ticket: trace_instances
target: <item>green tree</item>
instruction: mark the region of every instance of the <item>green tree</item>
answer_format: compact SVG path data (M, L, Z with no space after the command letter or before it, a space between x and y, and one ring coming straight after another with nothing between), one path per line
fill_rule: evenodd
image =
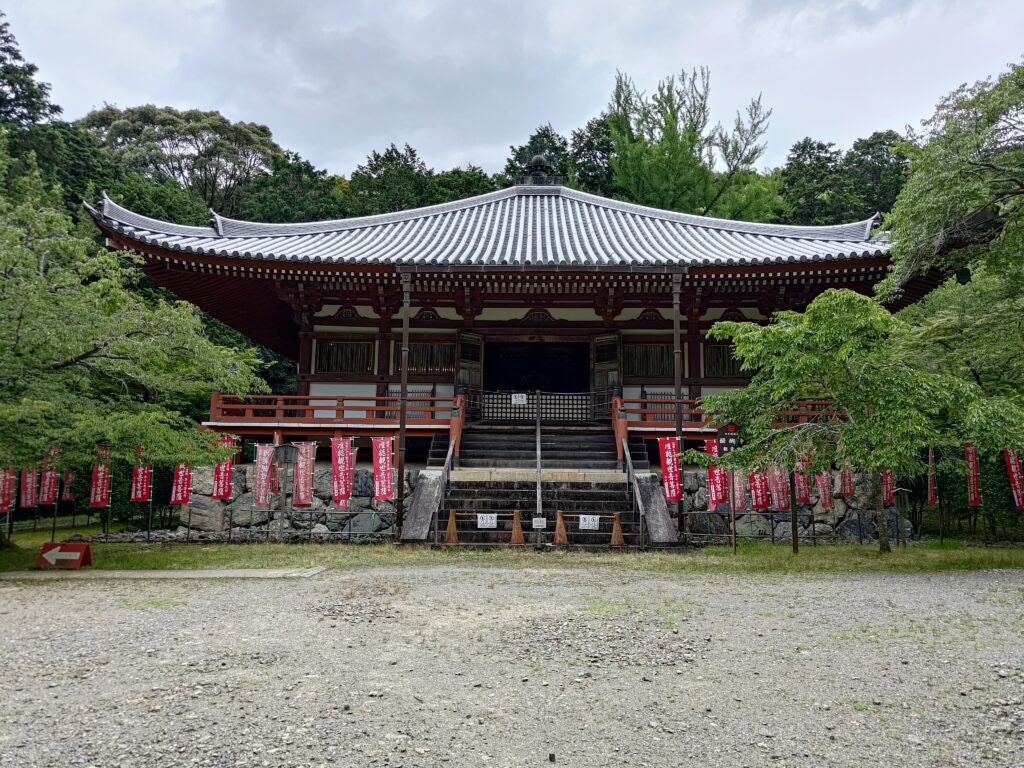
M883 287L886 295L892 295L914 276L936 268L947 274L975 264L1020 265L1024 250L1024 65L1016 64L996 79L958 88L940 102L933 116L924 122L922 131L913 134L900 148L909 156L911 173L886 221L893 240L891 277Z
M786 223L802 225L822 225L842 223L853 220L862 212L865 204L853 185L851 175L841 172L843 154L834 144L814 140L808 137L799 141L792 146L782 171L781 193L786 209L784 216Z
M569 157L575 182L582 191L609 197L615 196L620 191L616 188L611 162L614 152L614 144L609 116L606 112L590 120L583 128L574 130L571 135Z
M271 172L274 158L282 153L282 149L274 142L269 128L255 123L239 122L233 123L216 111L184 110L150 105L121 109L109 105L86 116L76 123L88 130L114 155L127 171L137 173L158 184L170 180L210 207L227 216L238 216L246 187L258 178Z
M256 177L242 191L242 198L239 206L241 218L257 221L278 222L305 222L340 218L346 215L344 193L347 183L318 169L295 153L287 151L272 158L270 173Z
M843 157L839 165L839 172L859 200L860 205L851 209L852 219L864 219L876 213L888 213L892 208L909 174L909 159L902 149L904 140L896 131L888 130L872 133L869 137L857 139Z
M434 174L432 180L432 194L433 202L440 203L463 199L493 191L497 188L494 179L477 166L471 165L462 168L458 167Z
M830 290L815 299L804 313L779 312L768 326L737 322L717 322L708 334L715 339L731 339L744 369L753 374L749 387L705 398L704 406L716 423L736 422L746 444L721 462L729 467L748 468L777 463L792 467L805 460L811 473L845 465L871 474L882 552L890 551L882 503L880 471L891 470L898 476L913 476L923 472L922 449L929 447L958 447L972 441L987 455L1024 444L1024 410L1004 398L986 396L980 388L960 377L922 368L905 350L906 323L872 299L847 290ZM779 423L778 414L804 399L827 399L831 405L819 416L803 424Z
M545 155L554 168L554 173L569 181L573 176L573 169L568 140L548 123L540 126L532 133L525 144L518 146L510 146L510 155L502 172L498 177L502 186L510 186L516 184L520 178L525 175L532 158L539 154Z
M46 187L38 170L16 171L4 145L0 152L0 340L0 442L14 463L35 464L50 445L57 444L68 462L88 463L98 443L109 442L116 456L129 460L140 443L156 463L198 462L209 458L216 436L196 429L192 415L203 411L211 388L242 394L261 389L255 355L214 345L205 335L198 311L183 302L145 301L132 287L136 271L125 267L119 255L97 247L94 236L82 237L63 208L60 190Z
M0 11L0 123L23 128L59 116L62 110L49 99L50 84L39 82L36 78L38 67L24 60L16 39L11 31L4 14Z
M710 123L710 73L705 67L661 80L652 94L643 93L627 75L618 73L609 111L609 117L613 148L609 161L615 185L625 199L659 208L716 216L724 215L727 201L736 199L745 184L760 183L754 167L764 151L763 137L767 129L771 111L763 106L760 97L752 99L742 114L738 112L729 128ZM755 212L747 206L751 219L769 218L775 203ZM760 199L760 195L751 195L750 200Z
M433 172L419 156L416 150L407 144L401 149L392 144L382 152L372 151L364 164L359 165L351 175L347 191L347 204L352 214L360 216L399 211L429 205L434 203Z

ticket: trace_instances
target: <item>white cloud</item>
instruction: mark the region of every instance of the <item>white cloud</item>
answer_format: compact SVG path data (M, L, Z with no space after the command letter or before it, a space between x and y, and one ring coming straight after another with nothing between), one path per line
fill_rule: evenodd
M806 134L845 146L877 129L902 128L927 116L939 98L960 83L998 73L1024 53L1019 37L1024 15L1018 0L899 1L727 0L700 3L665 0L586 0L506 2L427 0L387 3L359 0L340 3L221 0L99 0L56 2L13 0L5 9L27 59L37 64L71 119L107 101L123 106L147 103L220 110L232 119L269 124L279 142L334 172L347 173L370 152L392 142L413 144L435 168L475 162L492 171L502 167L509 144L522 142L537 125L548 121L567 134L606 106L616 69L626 71L644 87L683 67L708 65L712 72L712 101L716 119L726 120L759 91L774 112L766 164L780 164L791 144Z

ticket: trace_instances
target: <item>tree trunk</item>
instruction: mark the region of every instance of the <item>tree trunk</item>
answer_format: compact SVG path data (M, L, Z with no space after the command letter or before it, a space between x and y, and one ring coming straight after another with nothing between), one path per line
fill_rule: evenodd
M881 474L874 471L873 476L872 484L876 510L876 518L879 541L879 549L880 553L891 553L891 548L887 524L886 513L884 505L883 491Z

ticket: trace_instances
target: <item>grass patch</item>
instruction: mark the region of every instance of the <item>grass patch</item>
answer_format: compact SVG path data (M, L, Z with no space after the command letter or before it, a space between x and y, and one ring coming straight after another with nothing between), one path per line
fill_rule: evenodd
M742 544L734 557L727 546L677 552L588 552L567 550L499 549L431 549L419 546L340 544L186 544L96 543L93 547L94 569L172 569L285 567L298 568L320 566L341 570L385 566L397 567L447 565L486 566L509 568L548 568L603 567L666 574L782 574L876 572L905 573L1024 568L1024 548L975 547L953 542L916 544L907 550L880 556L875 546L846 545L805 547L795 557L787 546L753 542ZM49 532L15 534L14 546L0 551L0 571L33 568L42 542L49 541ZM82 533L99 533L95 525Z

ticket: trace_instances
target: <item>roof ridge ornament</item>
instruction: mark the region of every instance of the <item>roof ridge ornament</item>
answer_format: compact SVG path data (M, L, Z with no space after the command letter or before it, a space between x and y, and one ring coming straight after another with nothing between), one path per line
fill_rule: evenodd
M216 231L218 236L223 236L224 234L222 220L219 214L216 213L212 207L209 210L209 226Z
M547 155L545 150L534 155L526 166L526 175L519 178L519 184L529 186L561 186L563 182L563 177L554 173L556 169L554 164Z

